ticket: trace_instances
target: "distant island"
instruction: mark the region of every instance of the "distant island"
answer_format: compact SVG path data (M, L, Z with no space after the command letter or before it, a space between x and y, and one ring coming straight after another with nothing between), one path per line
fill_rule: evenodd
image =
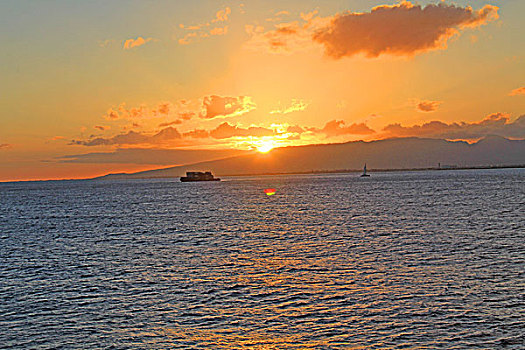
M525 167L525 140L511 140L498 136L488 136L472 144L462 141L451 141L439 139L417 138L413 137L389 139L366 142L360 141L332 144L323 144L277 148L266 154L252 153L214 160L133 173L108 174L94 179L166 178L182 176L189 171L209 170L220 176L280 174L334 173L339 172L362 172L363 163L367 163L369 171L432 170L454 169Z

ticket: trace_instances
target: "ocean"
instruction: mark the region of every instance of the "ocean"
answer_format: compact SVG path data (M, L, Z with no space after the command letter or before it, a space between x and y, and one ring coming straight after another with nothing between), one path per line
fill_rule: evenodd
M460 349L524 349L525 341L525 169L492 169L371 173L371 178L360 178L358 174L333 174L229 177L220 182L182 183L174 179L0 183L0 349ZM275 188L275 195L267 196L264 189Z

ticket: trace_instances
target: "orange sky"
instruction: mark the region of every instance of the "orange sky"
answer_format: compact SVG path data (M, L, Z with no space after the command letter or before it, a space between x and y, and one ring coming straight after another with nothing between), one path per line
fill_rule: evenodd
M0 30L5 53L0 56L2 83L0 87L1 124L0 133L0 181L39 179L85 178L112 172L128 172L212 159L225 154L212 152L227 149L268 151L273 147L409 136L475 140L491 133L514 139L525 139L525 84L523 2L443 1L400 2L364 1L305 1L229 2L199 1L188 3L158 1L133 3L122 1L78 3L57 0L44 3L25 1L7 1L0 4ZM200 150L196 153L185 153L178 150Z

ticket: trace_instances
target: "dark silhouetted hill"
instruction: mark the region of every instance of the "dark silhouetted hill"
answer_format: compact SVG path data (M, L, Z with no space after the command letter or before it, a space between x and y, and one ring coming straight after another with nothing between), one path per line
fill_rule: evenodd
M359 141L336 144L328 144L286 147L275 149L266 154L255 153L222 159L129 174L110 174L102 178L138 178L175 177L184 175L186 171L199 171L210 170L216 175L268 174L273 173L293 173L317 171L327 171L361 169L366 162L369 169L397 169L436 168L439 162L442 167L467 167L525 165L525 140L511 140L498 136L489 136L473 144L462 141L450 141L438 139L412 138L398 138L366 142Z

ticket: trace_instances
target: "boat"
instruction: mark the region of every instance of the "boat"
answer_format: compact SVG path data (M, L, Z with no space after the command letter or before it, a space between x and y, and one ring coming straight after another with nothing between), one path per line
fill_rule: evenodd
M182 182L187 182L208 181L220 181L220 178L215 178L210 171L206 171L208 172L186 172L186 176L181 177L180 180Z
M368 175L367 172L366 163L365 163L363 171L363 174L359 177L370 177L369 173Z

